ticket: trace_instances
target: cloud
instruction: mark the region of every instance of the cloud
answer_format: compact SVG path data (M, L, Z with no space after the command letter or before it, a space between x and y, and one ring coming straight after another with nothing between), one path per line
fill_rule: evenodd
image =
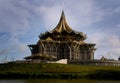
M38 39L37 38L37 37L39 33L44 31L53 29L57 24L59 20L62 10L64 10L68 24L74 29L88 34L88 38L86 42L96 43L96 48L98 48L98 49L95 54L97 55L94 57L100 58L101 56L102 55L108 53L106 52L111 52L111 55L115 55L112 57L116 59L119 57L120 53L119 54L120 48L119 50L120 44L119 46L120 40L120 32L119 34L120 26L120 22L119 18L120 10L120 5L119 7L120 2L119 0L113 1L115 0L107 0L103 1L93 0L69 0L71 1L63 0L58 1L54 0L49 0L51 1L45 0L0 0L0 47L1 49L5 49L12 48L12 50L10 50L10 55L17 55L15 54L20 53L15 57L18 58L22 56L31 54L29 49L28 49L26 45L31 43L36 43Z
M60 14L62 11L63 10L65 11L66 17L69 24L75 29L81 28L84 27L89 26L94 23L101 21L103 19L104 13L94 2L94 0L81 0L77 1L79 0L75 1L77 0L72 0L69 2L68 2L64 0L60 2L63 2L59 4L57 3L59 2L55 2L56 4L57 5L52 5L48 6L50 5L46 6L48 5L40 6L38 8L38 12L42 14L42 17L46 27L48 30L55 27L56 25L59 20L60 16ZM73 5L74 2L75 6L70 6ZM50 3L49 0L48 3ZM77 26L82 26L80 27Z
M118 15L120 13L119 9L119 5L118 5L115 3L113 3L111 4L112 0L110 1L105 1L108 3L102 2L104 1L86 0L78 0L80 1L73 0L75 1L71 0L72 1L68 2L64 0L59 4L57 2L53 3L57 5L49 5L39 6L37 11L41 14L42 14L42 18L45 24L46 29L49 30L53 29L56 25L54 25L58 23L60 17L60 13L62 9L65 11L66 18L68 22L69 25L74 29L80 31L82 30L88 33L88 38L87 42L96 43L96 48L98 48L98 51L97 49L95 58L101 58L101 56L105 55L109 52L113 52L111 54L115 55L113 58L117 59L118 56L119 58L119 48L116 47L120 47L118 44L119 44L119 35L117 34L116 33L119 26L119 24L118 23L116 28L116 25L117 21L114 21L113 23L113 19L116 20L116 16L114 15ZM73 2L76 5L74 6L73 7ZM117 5L114 7L111 5L116 5L115 4ZM116 53L115 50L115 49L118 50ZM114 26L114 31L113 29ZM112 38L113 40L110 39ZM107 7L106 5L107 3ZM99 25L96 25L97 24Z
M15 0L0 0L0 27L0 50L5 49L9 49L9 54L10 56L15 54L16 58L20 58L20 56L18 55L24 56L26 52L27 54L30 51L25 52L25 45L27 48L26 44L23 44L22 40L24 40L19 38L23 37L26 38L25 35L31 28L30 26L32 22L33 18L34 20L34 14L33 16L32 12L34 9L32 11L32 5L31 5L26 1L28 0L19 0L21 1Z
M55 6L51 7L41 6L42 7L38 8L39 13L41 13L43 21L44 21L44 26L45 24L46 29L50 30L50 29L55 27L56 25L54 24L57 24L60 17L61 11L59 10L62 10L61 6ZM54 11L55 10L57 11Z
M89 37L86 42L91 43L91 42L96 44L96 46L95 46L97 49L95 53L95 58L99 59L100 58L103 56L104 56L109 59L109 58L113 58L117 60L120 55L120 39L119 35L113 34L109 34L102 32L98 32L100 33L95 33L90 36ZM108 52L110 55L111 56L108 56Z
M24 34L25 31L28 30L30 21L29 19L31 16L29 11L28 10L27 8L26 10L22 4L25 3L25 0L24 1L23 3L23 0L19 1L13 0L2 0L2 3L0 3L1 7L0 5L0 19L3 19L1 20L0 20L0 24L2 24L2 28L0 28L0 32L7 32L11 34L17 35L22 34Z

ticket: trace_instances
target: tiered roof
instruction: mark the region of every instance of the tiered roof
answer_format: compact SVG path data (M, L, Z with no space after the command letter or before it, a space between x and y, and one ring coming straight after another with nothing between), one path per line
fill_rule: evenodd
M40 38L40 39L44 40L49 37L50 38L54 40L67 40L65 39L70 40L75 40L79 41L82 40L82 41L86 39L86 35L84 33L80 32L74 30L67 24L64 12L62 11L61 17L57 26L51 31L46 31L48 32L43 33L39 36Z

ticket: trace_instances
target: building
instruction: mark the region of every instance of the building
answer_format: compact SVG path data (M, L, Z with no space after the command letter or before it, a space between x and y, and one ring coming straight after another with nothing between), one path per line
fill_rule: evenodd
M45 33L41 33L39 36L40 39L38 40L37 44L34 44L28 45L31 51L31 54L33 54L25 59L40 59L38 58L32 58L38 54L42 55L46 55L50 57L50 56L55 57L56 57L57 60L61 59L76 60L76 59L79 60L92 60L94 59L94 55L95 47L94 49L95 44L87 43L83 41L88 37L86 37L86 33L85 35L84 33L73 30L67 23L64 12L62 11L61 17L58 24L53 30L44 32Z

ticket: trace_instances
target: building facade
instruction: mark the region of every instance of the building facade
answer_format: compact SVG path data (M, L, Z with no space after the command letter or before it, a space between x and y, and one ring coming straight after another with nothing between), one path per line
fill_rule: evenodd
M45 33L41 33L39 36L40 39L38 40L37 44L34 44L28 45L31 51L32 56L34 56L39 53L40 54L45 55L52 56L56 57L57 60L61 59L65 59L72 60L72 59L77 60L75 59L80 60L92 60L94 59L94 55L95 47L94 49L95 44L87 43L83 41L87 38L86 35L86 34L74 30L67 24L64 12L62 11L61 17L58 23L58 24L53 30L44 32Z

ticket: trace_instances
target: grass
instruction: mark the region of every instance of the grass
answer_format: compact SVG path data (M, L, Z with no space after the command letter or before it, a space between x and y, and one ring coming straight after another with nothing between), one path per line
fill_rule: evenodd
M44 64L36 63L10 63L8 64L0 64L0 78L88 78L93 79L91 78L100 79L120 79L117 77L120 77L120 66L85 66L66 64L68 65L62 64L58 64L42 63Z

